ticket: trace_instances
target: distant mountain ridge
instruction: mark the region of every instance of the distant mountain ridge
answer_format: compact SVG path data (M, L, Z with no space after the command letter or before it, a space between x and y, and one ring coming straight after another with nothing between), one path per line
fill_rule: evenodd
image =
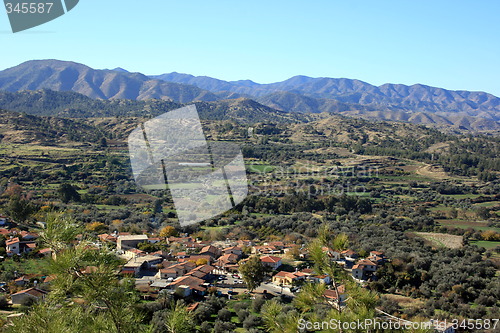
M223 100L252 99L259 103L259 107L252 105L251 109L254 113L258 111L258 119L265 119L264 113L272 112L271 119L282 119L291 117L276 116L280 111L299 114L318 113L336 113L349 116L383 120L393 120L443 126L453 126L457 128L483 131L498 130L500 126L500 98L484 92L454 91L418 84L410 86L398 84L385 84L378 87L362 81L353 79L315 78L304 76L296 76L284 81L270 84L260 84L249 80L225 81L205 76L197 77L189 74L173 73L151 76L130 72L119 67L112 70L98 70L73 62L53 60L33 60L0 72L0 89L8 92L35 91L42 89L64 92L76 92L96 100L113 100L115 104L111 103L99 105L89 101L85 103L94 105L90 108L101 112L89 112L102 116L113 106L129 114L130 107L142 109L140 104L130 103L134 101L164 100L176 104L183 104L197 102L208 102L218 104L209 108L220 113L227 112L231 103ZM61 110L64 105L59 103L58 116L76 115L71 107ZM243 105L250 104L239 101L238 112L226 113L242 119ZM17 102L8 100L8 96L4 95L1 107L8 108ZM79 116L86 117L90 115L86 106L85 112ZM17 96L26 102L29 95ZM14 110L22 109L24 105L17 105ZM51 102L45 98L41 98L46 104ZM129 105L123 110L123 104ZM44 112L48 112L46 107L43 107Z
M124 70L96 70L84 65L72 62L53 60L33 60L0 72L0 90L11 92L26 90L50 89L56 91L74 91L92 98L105 99L128 99L135 100L158 99L166 99L181 103L196 101L214 101L220 99L212 93L194 86L156 80L139 73L130 73Z
M258 84L251 81L235 81L229 82L202 76L198 77L185 74L171 73L151 77L170 82L178 82L193 85L212 92L229 91L254 97L261 101L264 96L269 100L269 95L279 92L287 92L312 98L321 99L333 99L343 103L356 104L378 108L396 108L409 111L430 112L464 112L472 116L485 116L493 119L500 120L500 98L484 92L455 91L418 84L410 86L399 84L385 84L378 87L359 80L326 78L313 78L305 76L296 76L284 81L270 84Z

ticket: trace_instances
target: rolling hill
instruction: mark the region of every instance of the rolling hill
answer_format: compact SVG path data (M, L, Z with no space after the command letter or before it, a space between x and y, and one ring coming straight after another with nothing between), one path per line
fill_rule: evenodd
M186 105L169 101L154 99L141 101L127 100L109 100L93 99L75 92L59 92L43 89L35 91L23 91L14 93L6 92L0 92L0 108L13 111L39 116L52 116L72 118L120 117L154 117ZM285 123L307 121L307 115L279 111L261 104L251 99L240 98L210 102L193 102L197 107L201 120L231 120L242 123L269 122Z
M91 125L78 120L64 118L50 117L43 117L8 111L0 109L0 142L3 143L52 145L70 142L88 142L97 143L104 135L101 130Z

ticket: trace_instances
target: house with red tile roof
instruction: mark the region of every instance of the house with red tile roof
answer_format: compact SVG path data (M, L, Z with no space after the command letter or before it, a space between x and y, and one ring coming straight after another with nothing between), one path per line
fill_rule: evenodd
M377 264L367 259L362 259L355 263L359 266L364 266L364 270L368 272L374 272L377 270L378 266Z
M243 252L241 247L239 246L232 246L230 247L225 248L221 251L225 254L223 255L233 254L238 256L239 259L242 256Z
M319 275L311 275L306 279L315 283L331 284L331 279L329 275L323 274Z
M99 238L101 242L110 242L115 243L117 242L117 238L116 236L105 233L103 234L98 235L98 239Z
M44 256L51 256L53 251L52 250L51 248L45 248L38 251L39 255Z
M370 254L370 256L376 256L385 258L384 252L380 251L371 251Z
M36 233L29 232L22 230L19 234L23 240L24 240L28 241L37 239L40 236Z
M347 260L349 260L354 261L354 260L358 259L358 254L354 251L349 249L341 252L341 255Z
M323 296L328 304L335 306L338 310L339 301L341 307L347 298L347 296L344 285L338 285L337 290L333 289L326 289L323 294Z
M124 251L123 256L127 258L133 258L142 256L146 255L146 252L143 251L135 248L131 248Z
M11 295L12 304L19 305L25 304L26 302L31 301L39 301L44 299L47 294L47 292L43 290L36 288L28 288L30 289L23 290L17 293Z
M206 293L208 285L205 281L199 278L192 276L183 276L176 279L168 285L170 289L172 289L182 297L186 297L192 294L195 294L203 296Z
M196 268L196 264L192 263L193 262L185 261L187 262L173 264L163 268L161 268L155 276L155 277L160 279L177 278L184 275L195 268Z
M307 274L300 272L289 272L281 271L272 277L272 283L278 286L288 285L292 285L298 281L303 280L307 277Z
M12 238L6 241L6 250L7 254L14 255L19 255L21 252L21 246L20 241L18 237L14 238Z
M274 271L282 265L282 258L274 256L264 256L260 258L260 259L263 265L272 268Z
M323 252L327 254L328 256L334 260L340 260L342 256L341 252L339 251L337 251L329 247L322 247Z
M200 250L199 255L207 255L214 259L218 258L221 254L222 251L218 248L214 246L210 245L204 247Z
M263 245L267 246L271 246L276 248L276 249L281 251L282 250L286 247L285 246L284 242L280 241L271 241L273 242L268 242Z
M277 254L281 253L281 251L275 247L273 246L264 245L262 246L253 246L251 252L253 254Z
M226 254L218 258L216 262L216 266L220 268L224 268L225 266L230 264L234 264L238 263L239 257L239 256L235 254L229 253L230 254Z

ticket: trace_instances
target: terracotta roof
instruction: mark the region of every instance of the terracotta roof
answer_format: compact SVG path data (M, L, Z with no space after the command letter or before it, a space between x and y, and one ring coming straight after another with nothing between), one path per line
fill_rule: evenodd
M209 245L204 247L200 250L200 254L203 253L209 253L216 254L221 250L211 245Z
M198 290L200 291L204 291L207 289L201 285L206 282L205 281L199 278L192 276L184 276L178 278L173 282L169 285L175 286L179 286L184 285L188 286L192 289Z
M377 266L377 264L372 261L371 261L367 259L362 259L357 262L357 265L368 265Z
M15 282L24 281L29 281L29 280L26 276L22 276L14 280Z
M48 293L40 289L34 288L30 288L19 292L12 295L11 296L23 294L28 294L39 298L47 294Z
M117 237L107 234L101 234L97 236L99 237L98 238L102 241L106 241L115 242L117 241Z
M45 278L43 282L46 283L50 282L51 281L56 279L57 277L57 276L53 274L51 275L50 275L46 277Z
M265 251L275 251L278 249L274 246L254 246L254 248L255 250L260 252Z
M282 271L278 272L275 276L280 277L287 277L290 276L288 275L292 273L289 272Z
M6 241L6 246L12 245L13 244L21 242L18 240L20 239L16 237Z
M203 272L207 274L211 273L215 268L213 266L207 265L203 265L195 268L194 270Z
M121 274L135 274L135 271L132 269L125 268L121 270Z
M332 299L338 299L338 295L336 291L337 290L334 290L326 289L323 295L325 298ZM341 293L341 295L345 293L345 286L343 285L341 285L337 288L340 295Z
M367 258L369 260L375 262L380 261L384 261L384 257L382 257L375 255L376 256L371 256Z
M233 254L229 253L231 254L226 254L218 258L218 263L224 265L230 263L236 263L238 259L238 256L235 254Z
M285 278L287 277L293 279L297 278L300 276L296 273L281 271L274 276L279 277Z
M179 262L193 261L197 261L199 259L205 259L209 262L211 262L212 258L211 256L207 255L192 255L186 258L180 259L179 258Z
M280 261L281 261L282 258L273 256L264 256L259 259L263 262L270 263L276 263Z
M205 273L201 271L200 271L193 270L189 272L185 275L188 276L194 276L194 277L202 279L207 276L207 273Z
M23 238L28 237L26 236L31 236L35 238L39 237L40 236L36 233L29 232L25 231L21 231L20 234L22 237Z
M134 248L130 249L125 251L130 252L131 252L138 255L143 254L145 254L145 252L141 250Z
M242 250L241 247L237 246L233 246L229 247L223 249L224 252L228 251L235 250L241 251Z
M192 304L187 307L187 311L191 312L192 311L196 310L197 306L198 308L199 302L195 302L197 303Z

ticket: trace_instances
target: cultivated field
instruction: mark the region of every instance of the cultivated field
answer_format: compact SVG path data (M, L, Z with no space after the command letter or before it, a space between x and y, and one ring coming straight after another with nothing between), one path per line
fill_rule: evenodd
M425 239L433 246L438 247L457 248L461 248L463 245L463 236L458 236L440 233L433 233L415 232L414 234Z

